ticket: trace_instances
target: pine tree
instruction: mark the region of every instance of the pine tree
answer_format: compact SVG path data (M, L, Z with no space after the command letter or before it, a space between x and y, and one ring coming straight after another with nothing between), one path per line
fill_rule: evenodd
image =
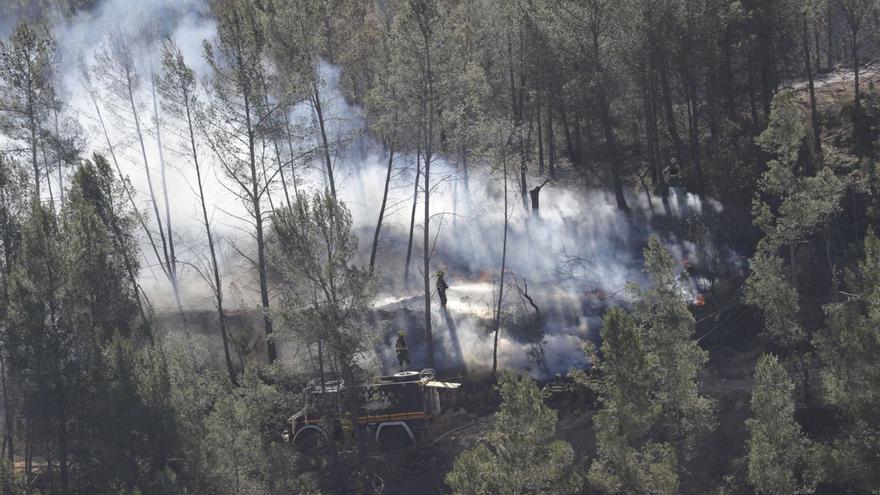
M487 435L487 441L463 452L456 458L453 469L446 477L446 481L455 494L470 495L552 493L557 494L574 494L580 492L582 480L576 468L574 452L569 444L560 440L555 440L556 412L544 404L539 389L532 379L507 372L500 377L498 387L503 401L496 416L494 429Z
M589 481L596 487L608 493L677 493L685 463L694 457L697 438L714 428L713 402L698 393L698 374L707 359L707 353L692 339L694 320L683 297L675 271L675 262L655 235L644 250L645 266L651 285L649 289L631 286L630 291L634 301L631 315L616 307L607 313L603 321L601 354L592 353L593 369L588 376L581 374L575 376L597 391L602 407L595 418L599 455L590 466Z
M670 444L647 439L649 432L659 418L662 408L652 393L658 388L659 376L651 362L657 357L651 355L633 317L619 308L611 308L603 318L601 360L594 352L594 379L586 382L597 391L602 408L596 415L594 421L597 434L598 456L591 464L588 477L592 485L607 493L645 492L654 493L676 493L679 485L675 454Z
M748 481L758 494L788 494L813 493L816 485L807 469L809 445L794 417L794 386L786 371L774 355L764 355L758 361L755 372L755 385L753 389L751 403L752 417L746 421L751 437L747 440L748 456Z
M877 411L880 406L880 370L876 364L877 356L880 351L880 239L870 230L864 241L864 257L848 275L846 285L847 301L826 305L827 325L816 336L815 345L822 364L823 395L826 402L840 409L843 417L839 438L833 446L829 471L835 474L837 481L849 483L867 490L880 490L880 479L875 460L880 452L880 429L876 420Z
M363 320L375 298L375 279L370 270L359 266L355 263L358 241L352 230L352 218L348 208L327 192L317 193L310 199L301 196L291 207L277 210L272 222L272 243L269 250L273 267L282 275L285 285L279 315L302 344L309 347L316 346L318 351L318 377L324 384L325 376L324 360L335 362L345 383L345 409L356 418L361 401L357 387L364 382L366 371L360 367L360 359L375 340L373 327ZM366 434L362 427L355 427L359 467L366 468Z
M35 197L40 198L43 172L39 157L44 126L53 103L53 85L55 66L55 42L46 28L25 23L17 25L8 42L0 42L0 106L0 110L5 116L9 124L2 127L13 140L23 143L32 169L33 193Z
M253 237L256 244L256 256L245 256L252 264L258 275L260 304L266 343L268 361L272 364L277 358L270 308L269 285L266 261L266 233L267 209L265 203L275 175L267 173L260 162L260 156L266 151L263 139L269 122L262 118L260 108L266 101L263 75L266 71L266 37L261 13L251 0L223 0L214 7L219 22L216 46L206 42L204 46L204 56L212 71L212 81L208 113L204 121L204 134L225 175L235 184L234 194L243 202L254 227Z
M212 290L217 311L221 338L227 370L230 380L235 384L237 377L232 361L229 346L226 319L223 303L223 288L217 256L213 231L208 214L208 209L197 145L195 128L205 116L198 101L199 91L194 72L187 64L180 49L173 40L167 40L163 46L162 55L162 74L156 83L163 100L163 107L168 113L184 123L183 134L188 137L186 150L192 159L192 164L195 171L199 202L207 241L209 256L209 266L202 275Z

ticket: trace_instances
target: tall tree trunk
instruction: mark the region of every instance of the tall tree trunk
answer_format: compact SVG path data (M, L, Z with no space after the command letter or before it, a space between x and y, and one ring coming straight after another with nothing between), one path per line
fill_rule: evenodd
M645 130L647 161L652 182L655 190L659 190L658 184L662 175L657 154L657 133L654 96L652 88L653 80L647 61L643 61L642 72L642 83L643 113L645 121Z
M295 200L299 198L298 186L297 184L298 180L296 174L296 168L294 165L294 156L293 141L290 126L289 116L285 113L285 130L288 146L288 151L290 156L291 178L291 182L293 187Z
M424 227L423 264L426 338L428 357L428 366L434 369L434 354L431 310L430 263L431 255L430 230L430 167L433 156L434 120L435 109L433 76L431 58L430 45L426 39L424 44L426 65L427 107L425 114L427 119L426 126L424 177Z
M816 158L821 160L821 131L814 84L813 74L810 60L811 56L809 47L807 22L806 17L803 20L803 40L805 67L806 76L807 75L811 109L811 116L813 135L813 151Z
M733 66L730 28L726 28L724 36L722 49L723 51L721 81L723 86L725 113L728 120L732 122L736 122L736 92L734 88Z
M11 385L7 376L7 361L4 355L0 367L0 373L2 373L2 386L4 413L4 432L3 445L6 450L0 453L0 457L5 455L11 466L14 461L14 418L15 410L11 396L12 394Z
M264 232L261 203L261 186L257 173L255 145L255 132L253 128L251 113L252 109L249 95L245 93L244 100L250 172L251 176L251 197L256 234L257 252L257 267L259 279L261 306L263 317L268 359L270 364L275 362L277 358L277 352L273 337L273 326L269 310L269 301ZM239 61L239 67L244 65L243 61Z
M332 161L330 155L329 146L320 96L320 94L317 82L313 82L313 91L314 105L318 118L322 145L322 149L324 157L326 173L329 183L331 195L336 200L336 189Z
M369 268L370 272L373 273L379 238L386 207L391 176L393 168L394 144L394 139L393 136L389 142L389 155L386 176L384 185L382 202L380 208L377 223L374 234L370 257Z
M553 108L552 103L548 105L547 116L547 139L548 161L549 174L553 178L555 178L556 172L556 155L555 136L553 122Z
M508 177L506 155L506 151L502 148L503 180L504 202L504 222L502 246L502 258L500 279L499 294L495 317L495 328L493 348L493 358L492 373L493 377L497 376L498 354L498 348L503 297L506 262L507 240L509 216L508 211ZM503 142L501 146L507 146Z
M152 177L149 168L145 145L133 92L132 80L130 74L126 72L126 81L127 95L132 113L141 150L150 198L150 202L156 219L162 248L162 256L158 260L163 267L163 271L168 278L172 286L178 310L185 325L186 319L179 294L178 288L172 267L165 235L164 228L152 182Z
M408 282L409 278L410 267L414 233L415 222L418 200L418 189L421 171L421 145L422 119L420 116L418 127L416 162L416 167L413 192L413 200L410 223L408 241L407 252L404 271L404 283Z
M630 210L628 206L623 192L622 181L620 173L620 158L612 125L607 101L604 95L604 91L600 90L601 93L600 98L600 114L606 143L610 156L608 161L612 179L612 184L618 209L628 213Z
M91 85L87 83L86 85L96 112L97 117L107 144L110 155L114 165L115 170L121 179L126 177L122 172L115 152L115 148L110 140L109 133L104 120L97 100ZM146 236L157 260L162 259L159 253L158 247L149 229L141 215L136 215L140 225ZM122 185L130 205L134 211L139 211L131 190L128 186L127 181L122 179ZM164 264L160 263L160 267L164 274L165 268Z
M167 230L168 252L168 256L167 263L171 282L176 302L181 314L181 318L185 329L189 328L188 327L186 315L182 308L182 305L179 288L179 280L177 272L177 264L173 236L173 232L171 218L171 211L166 176L166 167L161 137L160 119L158 107L155 83L155 79L151 71L151 81L152 95L155 118L155 127L159 160L160 162L160 173L164 204L165 212L165 226Z
M61 158L61 153L60 144L56 144L56 163L58 175L58 179L60 199L60 204L64 205L64 191L63 166ZM60 135L58 119L58 109L54 103L53 106L53 116L56 140L58 142L60 142Z
M66 394L63 390L60 394L59 401L58 420L59 424L58 439L58 450L60 474L61 478L62 492L65 495L70 492L69 485L68 449L67 428L67 407Z
M753 60L750 55L747 62L748 88L748 93L750 113L752 122L753 131L756 132L759 128L759 123L756 99L755 100L754 88L755 84L754 77Z
M541 110L540 100L536 106L537 139L538 151L538 162L539 168L538 172L541 177L545 174L544 152Z
M282 190L284 195L287 208L291 208L292 204L290 198L287 182L284 172L284 165L281 154L277 135L273 131L272 141L278 169L278 173L282 184ZM268 90L265 78L265 74L261 71L261 79L260 81L264 91L264 103L267 112L270 112L270 103L268 94ZM272 118L273 126L274 127L275 118ZM294 158L291 152L291 160Z
M857 137L857 142L860 146L862 137L861 112L860 72L859 61L859 53L857 45L858 39L858 31L854 28L851 33L852 52L853 60L854 84L854 105L853 118L855 133Z
M684 150L683 142L679 134L674 113L673 104L669 74L668 62L664 55L660 72L661 85L666 122L669 135L673 142L675 149L676 157L679 163L679 166L683 166Z
M184 99L190 143L194 166L197 176L197 181L202 217L208 242L214 285L213 289L225 359L228 376L233 384L238 385L236 372L231 357L225 314L223 307L223 299L222 282L219 271L212 231L207 211L206 202L196 144L191 112L189 95L184 91Z
M27 111L29 122L31 157L32 165L34 176L34 196L38 201L41 197L40 182L40 169L38 159L37 141L38 129L38 125L36 119L36 111L34 97L29 86L28 91L28 98Z
M832 2L828 2L828 6L826 14L827 20L827 66L829 70L833 69L833 43L834 39L833 26L833 6Z
M703 174L700 150L699 121L699 116L698 112L699 104L696 85L696 81L689 72L686 72L687 82L689 125L689 137L691 153L691 160L694 166L697 194L702 198L705 194Z

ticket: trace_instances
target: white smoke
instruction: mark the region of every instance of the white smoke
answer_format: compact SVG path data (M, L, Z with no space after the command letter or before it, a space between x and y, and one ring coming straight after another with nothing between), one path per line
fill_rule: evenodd
M500 366L531 370L536 375L557 372L584 363L583 343L596 337L603 307L623 298L627 282L643 282L641 251L657 219L668 216L659 201L649 205L643 195L627 194L633 214L621 214L608 191L585 190L576 183L553 181L542 189L539 218L523 205L517 182L518 163L509 166L509 225L504 296L506 315L531 311L512 282L527 290L544 316L543 367L530 352L537 348L513 338L506 327L501 327L498 349ZM432 324L442 363L474 369L491 366L493 349L492 321L499 291L504 217L500 164L470 163L469 194L465 193L461 165L441 155L431 165L431 239L433 250L430 273L445 268L450 289L448 311L441 311L435 294L432 306ZM216 37L216 25L205 0L106 0L90 11L53 26L62 59L60 81L72 97L72 110L88 132L89 151L105 151L104 137L96 127L93 106L80 81L77 63L80 58L90 62L116 29L131 39L141 39L136 56L147 91L150 67L159 70L159 40L138 38L145 29L158 25L160 34L173 37L202 81L211 76L201 56L203 40ZM417 330L424 326L424 302L421 292L424 193L420 185L409 284L403 281L413 191L414 155L396 156L377 262L383 277L377 304L387 334L400 327L410 328L411 353L416 367L426 363L423 339ZM341 92L339 68L320 63L322 97L339 196L351 210L365 263L367 259L384 187L388 153L366 133L364 110L350 104ZM228 246L235 240L241 249L251 249L242 205L223 187L223 178L216 172L207 174L206 187L221 251L230 308L252 309L258 307L255 278ZM174 228L183 248L180 257L197 264L205 249L195 187L195 174L186 157L170 150L176 146L173 137L164 134ZM148 198L142 160L122 126L112 134L125 174L129 176L141 202ZM157 309L170 311L174 308L168 284L159 271L150 268L157 261L146 254L143 283ZM202 279L190 270L181 281L186 308L211 310L210 293ZM322 159L295 164L300 193L327 187ZM706 206L696 196L682 192L671 197L669 213L673 219L700 214L704 207L718 212L720 205L710 199ZM662 238L676 259L697 259L697 247L668 234ZM307 101L292 108L290 118L299 129L314 129L315 111ZM147 141L151 172L158 178L158 152L152 130L152 107L145 104L143 118L150 134ZM298 141L297 153L317 147L319 136L313 133ZM392 345L376 350L387 368L396 362ZM283 205L283 195L278 185L269 192L275 205ZM205 146L201 148L202 162L209 168L214 160ZM688 291L700 290L701 281L687 278ZM531 170L528 177L530 188L542 181Z

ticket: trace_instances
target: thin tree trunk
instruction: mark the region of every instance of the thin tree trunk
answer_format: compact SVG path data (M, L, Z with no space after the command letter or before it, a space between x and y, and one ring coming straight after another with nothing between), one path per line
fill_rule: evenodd
M273 325L269 310L269 300L264 231L261 201L262 194L261 190L262 186L258 178L256 160L255 141L256 137L252 119L252 104L250 95L248 91L243 91L244 112L247 136L251 189L249 193L252 204L252 212L255 224L257 256L257 265L261 303L261 309L263 318L268 360L270 364L275 362L277 358L277 352L273 337ZM238 69L244 71L245 63L239 50L237 63Z
M322 107L320 99L320 94L317 82L313 82L313 91L314 105L318 119L322 143L322 147L325 163L326 172L330 187L331 196L336 200L336 189L331 157L330 156L329 146Z
M813 75L810 59L811 56L809 48L807 19L803 18L803 41L804 51L805 69L808 81L808 85L810 97L811 113L811 117L813 132L813 151L816 158L821 160L821 131L817 106Z
M827 66L830 71L833 67L833 37L834 39L833 30L833 9L832 2L828 2L828 9L826 13L827 21Z
M31 142L32 166L34 174L34 181L35 185L34 196L38 201L41 197L40 182L40 169L38 161L37 140L37 132L36 111L34 101L34 97L29 86L28 91L28 111L30 138Z
M284 167L278 142L277 134L273 132L272 137L272 141L278 168L279 177L281 181L286 204L288 208L292 207L286 179L284 172ZM267 86L265 79L265 75L261 69L260 76L260 82L263 87L264 97L264 103L266 108L266 112L271 112ZM272 119L274 131L274 116ZM291 152L291 159L293 157Z
M56 164L58 172L58 177L60 200L60 204L64 205L64 190L63 169L61 160L60 145L56 145ZM56 141L60 141L60 135L58 121L58 111L53 104L53 116L56 139Z
M677 129L673 107L671 89L669 79L669 74L668 63L664 58L660 73L661 86L665 116L668 131L675 147L676 156L680 167L683 166L684 151L683 153L684 146Z
M854 81L854 128L859 141L861 138L861 103L860 80L859 55L858 54L857 41L858 31L853 28L851 38L852 46ZM857 145L860 144L857 140Z
M393 137L389 144L389 156L385 182L383 192L383 196L376 227L374 234L370 257L369 268L370 272L373 273L375 261L377 251L377 247L387 202L389 187L393 167L394 145Z
M251 178L253 210L256 230L257 256L257 266L259 278L260 293L267 347L267 355L270 364L275 362L277 358L276 346L273 340L273 326L269 311L269 303L268 286L262 212L260 202L261 195L260 191L261 185L258 180L256 167L255 144L255 139L251 124L249 103L246 102L249 156Z
M543 139L542 123L541 112L541 107L540 102L536 107L537 135L538 155L539 175L543 176L545 172L544 152Z
M506 260L508 225L509 221L508 210L508 177L505 150L502 149L503 179L504 203L504 221L502 247L502 258L500 279L499 294L495 318L495 330L493 348L493 358L492 373L493 377L497 377L498 353L498 346L500 330L500 324L503 299L504 283L506 267ZM503 142L501 146L506 146Z
M548 162L549 173L551 178L555 178L556 172L556 156L555 135L553 123L553 108L552 103L548 105L547 116L547 140Z
M67 430L66 395L63 390L60 395L59 404L59 410L58 414L59 418L58 445L58 449L60 472L62 488L62 493L66 495L69 491L68 447L67 440Z
M292 137L290 130L290 124L288 115L285 112L285 128L287 140L291 163L290 162L291 170L291 181L293 186L294 194L294 199L298 200L299 196L296 172L295 167L293 162L294 156Z
M96 112L115 169L121 180L122 185L130 205L134 211L139 211L133 197L132 192L121 170L116 156L114 147L109 137L109 133L101 113L99 105L91 86L87 81L86 85ZM157 260L162 260L152 234L141 215L136 215L140 225L146 236ZM160 263L159 264L165 274L165 265Z
M31 494L32 468L32 430L33 416L28 410L27 412L25 422L25 451L24 456L25 470L25 479L26 483L25 488L25 494Z
M144 167L146 175L150 200L157 223L158 231L159 231L163 257L158 260L163 267L163 271L171 283L174 293L177 306L186 330L186 319L182 306L176 281L170 260L169 254L162 221L155 195L148 163L147 154L134 99L132 83L130 75L127 72L126 76L127 92L129 101L144 162Z
M6 455L7 459L11 466L14 461L14 407L12 404L10 386L6 371L6 360L4 356L0 364L0 373L2 373L2 388L4 411L4 434L3 445L6 450L0 452L0 456Z
M39 138L41 152L43 157L43 166L44 164L46 178L50 204L53 212L54 213L59 206L55 204L53 190L51 184L51 168L49 165L45 145L45 141L41 135Z
M561 115L565 137L566 144L566 148L568 156L573 165L577 166L576 159L576 154L573 145L569 123L568 115L564 107L561 110Z
M161 137L160 119L154 78L151 71L152 90L152 94L155 118L155 126L158 152L160 164L160 173L165 211L165 225L167 229L168 251L168 257L167 261L171 281L177 305L180 311L182 322L186 330L188 327L186 315L182 308L182 303L179 288L179 280L177 272L177 266L173 235L170 204L166 176L166 164L164 158L164 154Z
M426 65L427 101L425 147L424 188L424 224L423 267L426 337L428 360L428 366L434 369L434 354L431 311L430 263L431 255L430 232L430 167L433 156L434 108L434 92L430 45L426 36L424 45Z
M422 121L420 116L418 127L416 162L416 169L414 183L413 201L409 231L407 251L404 273L404 283L408 282L409 278L410 266L413 242L415 222L418 199L418 189L421 171L420 167L421 159L421 143Z
M694 167L697 193L702 199L705 193L702 167L700 151L699 124L699 116L698 112L699 104L696 85L694 79L688 71L687 75L689 125L689 133L691 153L691 159Z
M238 385L236 371L233 365L229 346L226 321L223 305L222 281L220 276L213 236L207 211L205 196L198 157L191 112L189 95L184 91L184 102L194 167L197 175L197 181L202 217L207 237L214 282L213 289L225 359L227 370L230 380L234 384Z

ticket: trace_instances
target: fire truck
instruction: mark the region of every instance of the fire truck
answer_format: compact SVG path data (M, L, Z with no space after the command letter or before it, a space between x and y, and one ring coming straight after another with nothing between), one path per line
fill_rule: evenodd
M428 427L432 419L454 405L455 393L461 384L435 380L435 370L426 369L419 371L405 371L379 378L378 382L358 387L359 403L356 422L367 429L369 437L384 449L391 450L406 448L414 445L422 432ZM352 419L346 417L345 399L346 385L342 379L311 385L304 390L305 407L290 417L282 435L285 442L291 443L299 450L306 453L314 452L328 443L332 430L335 442L343 439L345 422L353 423Z

